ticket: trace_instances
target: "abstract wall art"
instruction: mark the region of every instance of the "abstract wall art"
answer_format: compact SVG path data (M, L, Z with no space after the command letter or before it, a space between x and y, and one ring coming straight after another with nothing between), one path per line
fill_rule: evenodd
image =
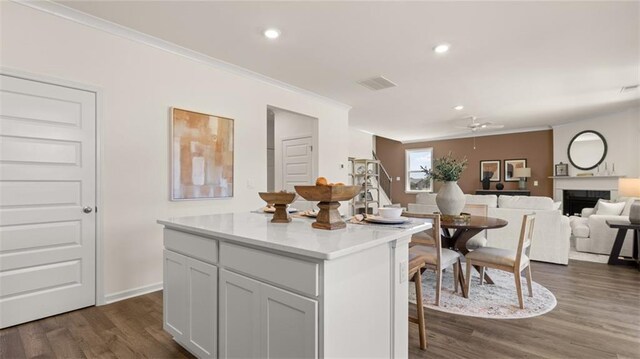
M233 197L234 155L234 123L232 119L175 108L171 108L171 200L190 200L224 198Z

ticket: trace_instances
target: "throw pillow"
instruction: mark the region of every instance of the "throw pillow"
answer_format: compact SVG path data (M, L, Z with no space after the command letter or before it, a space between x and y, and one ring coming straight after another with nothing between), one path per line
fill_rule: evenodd
M598 200L595 206L594 207L594 215L598 210L599 204L602 203L611 203L614 201L603 199L598 199Z
M624 209L626 203L624 202L615 203L599 202L598 205L596 213L598 215L612 215L616 216L621 215L621 214Z

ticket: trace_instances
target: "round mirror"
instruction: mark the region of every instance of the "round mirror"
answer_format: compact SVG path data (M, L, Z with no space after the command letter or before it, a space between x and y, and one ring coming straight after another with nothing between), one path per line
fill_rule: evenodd
M581 170L587 170L592 169L599 165L605 158L607 151L607 144L604 138L600 133L590 130L583 131L574 136L568 147L568 154L569 160L573 166Z

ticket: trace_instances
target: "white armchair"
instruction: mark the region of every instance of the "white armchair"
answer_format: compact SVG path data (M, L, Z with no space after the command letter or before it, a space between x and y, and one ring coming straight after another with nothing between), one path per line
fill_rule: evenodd
M595 253L608 255L611 251L618 230L610 228L606 223L607 220L615 220L628 219L631 204L635 198L620 198L618 202L626 202L624 209L620 215L609 215L597 214L595 208L584 208L581 213L581 217L571 217L571 222L572 236L576 242L576 251ZM631 256L632 250L633 235L632 231L628 231L621 252L621 256Z

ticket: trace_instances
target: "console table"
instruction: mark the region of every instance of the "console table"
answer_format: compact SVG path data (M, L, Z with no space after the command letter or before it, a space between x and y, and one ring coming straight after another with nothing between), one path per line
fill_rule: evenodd
M640 224L633 224L626 220L607 220L606 223L609 227L619 229L609 258L608 264L612 265L615 264L623 264L638 265L639 263L638 251L640 236ZM633 242L632 258L620 258L620 252L628 230L634 231Z
M513 195L526 196L530 196L530 191L528 190L480 190L480 189L475 191L476 196L477 195L498 195L496 196L505 195Z

